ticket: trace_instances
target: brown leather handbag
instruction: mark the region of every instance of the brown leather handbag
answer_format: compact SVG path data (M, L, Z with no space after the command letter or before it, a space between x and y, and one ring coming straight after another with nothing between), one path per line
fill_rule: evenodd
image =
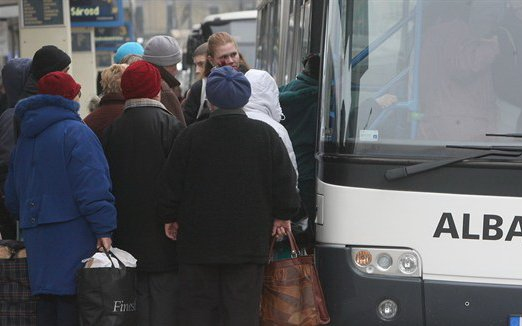
M299 256L299 249L292 233L288 233L292 258L275 261L272 260L275 241L275 236L272 240L270 251L270 260L265 270L261 306L260 325L265 326L288 326L292 325L307 326L324 325L330 323L330 317L327 310L322 290L312 255Z

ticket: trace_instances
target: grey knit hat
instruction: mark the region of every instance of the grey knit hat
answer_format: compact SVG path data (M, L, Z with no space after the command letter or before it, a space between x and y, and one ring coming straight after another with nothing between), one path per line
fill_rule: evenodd
M148 41L145 46L144 49L143 59L151 63L162 67L175 65L181 61L182 57L182 53L179 45L175 38L169 36L163 35L155 36Z

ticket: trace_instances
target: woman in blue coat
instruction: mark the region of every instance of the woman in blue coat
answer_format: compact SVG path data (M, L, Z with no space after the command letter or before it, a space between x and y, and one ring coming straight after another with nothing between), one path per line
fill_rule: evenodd
M33 295L39 296L38 311L38 325L78 326L78 316L76 306L76 273L82 266L82 259L91 257L99 246L109 248L111 244L111 234L116 226L116 213L107 163L97 137L82 121L78 113L79 107L80 87L69 74L61 72L51 72L38 81L39 94L20 101L16 106L15 115L21 121L20 136L11 157L9 172L5 187L5 203L10 212L19 217L22 234L27 249L30 285Z

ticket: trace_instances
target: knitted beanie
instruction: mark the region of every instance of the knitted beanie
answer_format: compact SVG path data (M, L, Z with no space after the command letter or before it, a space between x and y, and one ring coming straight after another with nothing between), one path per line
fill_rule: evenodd
M210 103L222 109L231 109L242 108L249 100L251 93L251 87L248 80L243 73L237 71L233 68L229 66L224 66L219 68L215 68L208 77L206 87L206 94Z
M66 73L59 71L55 71L49 73L45 75L39 79L38 84L39 94L58 95L66 98L72 101L79 93L81 88L80 84L76 83L72 76Z
M31 66L31 72L34 78L38 80L42 77L50 72L57 71L61 71L68 67L71 63L71 59L68 54L53 45L46 45L41 48L34 54Z
M134 63L127 67L123 73L121 79L121 85L122 93L125 99L143 98L147 98L151 99L158 95L161 89L161 78L160 73L155 66L145 61L141 60Z
M141 55L139 56L143 55L144 51L143 47L140 43L134 42L126 42L118 48L115 55L114 56L114 62L118 64L122 62L120 61L126 56L130 54Z
M158 66L170 66L175 65L181 61L182 57L182 53L179 45L177 41L173 37L169 36L159 35L161 36L155 36L148 41L145 45L143 59L149 62Z

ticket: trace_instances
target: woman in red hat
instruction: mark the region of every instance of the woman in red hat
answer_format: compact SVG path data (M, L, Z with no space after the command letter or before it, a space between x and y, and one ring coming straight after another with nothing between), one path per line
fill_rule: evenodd
M137 297L137 325L176 325L177 277L176 243L165 236L164 227L157 214L158 198L155 187L159 179L159 174L168 156L174 140L184 127L180 121L160 102L161 87L162 81L160 71L152 64L143 60L131 64L123 73L121 79L121 88L125 103L123 114L106 130L103 139L104 150L109 164L118 214L118 229L114 235L114 242L116 246L129 252L138 260Z
M38 80L39 94L20 101L16 106L15 115L21 122L18 142L12 154L8 176L5 187L5 204L12 214L18 216L23 238L27 249L29 276L32 294L38 296L37 321L38 325L55 326L74 326L79 324L76 302L76 273L82 266L82 259L90 257L100 246L111 248L111 232L116 228L116 213L107 163L100 144L96 136L82 121L78 113L81 86L68 74L61 72L51 72Z

